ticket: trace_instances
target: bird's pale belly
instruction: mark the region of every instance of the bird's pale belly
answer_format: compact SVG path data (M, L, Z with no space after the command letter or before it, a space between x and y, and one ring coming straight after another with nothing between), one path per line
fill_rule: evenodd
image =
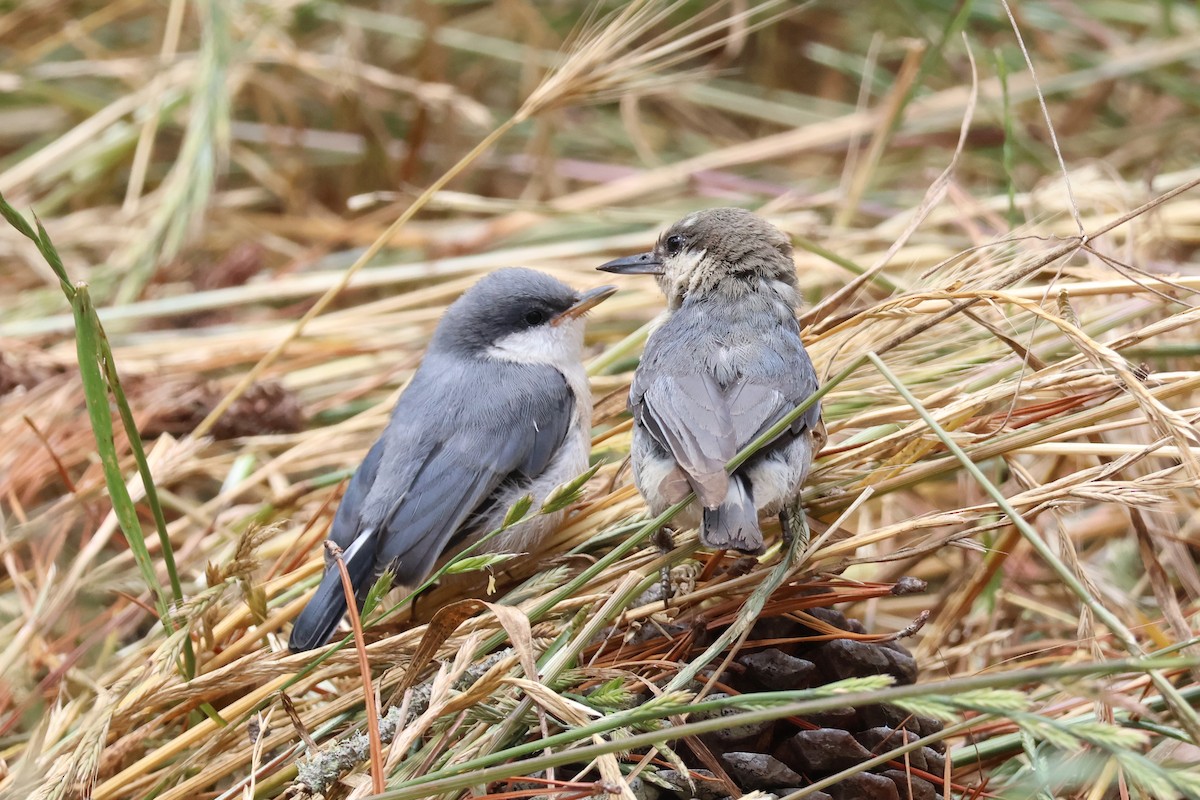
M805 431L787 444L753 460L738 470L750 478L755 506L760 512L767 514L777 513L786 502L797 496L807 475L811 458L812 441L809 433ZM683 497L665 495L661 487L671 483L671 476L679 470L675 460L653 440L642 426L634 426L632 447L635 484L645 499L652 514L659 514ZM685 526L699 525L699 509L692 503L676 517L676 523Z
M498 528L512 505L525 495L533 496L533 513L553 490L577 477L587 469L590 452L590 430L576 429L571 432L542 474L530 482L508 488L501 493L481 528L480 536ZM537 549L542 540L558 526L565 513L560 511L553 514L536 515L514 526L483 545L482 552L531 552Z

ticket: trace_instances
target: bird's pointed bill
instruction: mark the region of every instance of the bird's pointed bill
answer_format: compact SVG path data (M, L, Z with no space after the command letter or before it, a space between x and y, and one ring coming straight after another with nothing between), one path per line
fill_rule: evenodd
M652 251L635 255L618 258L605 263L596 268L599 270L619 274L638 274L659 275L663 274L664 268L663 264L656 254Z
M557 325L569 320L578 318L597 305L611 296L617 291L617 287L610 285L605 285L582 293L577 301L552 319L552 324Z

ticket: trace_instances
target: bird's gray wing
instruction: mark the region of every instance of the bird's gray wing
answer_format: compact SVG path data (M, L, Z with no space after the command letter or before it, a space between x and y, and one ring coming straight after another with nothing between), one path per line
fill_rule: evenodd
M378 558L380 565L393 568L400 582L422 580L459 527L506 481L534 478L543 472L566 438L574 412L574 398L562 374L553 368L506 365L504 379L471 387L468 396L476 409L462 415L425 458L406 493L385 522Z
M814 365L801 340L798 327L788 338L789 351L784 355L790 366L786 371L789 379L782 390L789 405L789 412L813 395L819 388L818 376ZM821 405L819 401L811 405L791 426L792 432L798 434L805 430L815 431L821 423Z
M724 499L729 485L724 465L737 453L817 390L817 376L795 326L780 332L769 347L754 347L754 357L741 360L737 374L723 385L705 359L703 320L681 312L653 336L631 387L630 408L638 424L677 463L704 506L712 509ZM793 436L816 427L820 419L820 405L814 404L788 428Z
M746 380L739 380L729 387L725 398L739 449L745 446L765 432L795 406L778 389Z
M349 487L335 518L344 524L333 533L352 541L346 550L363 540L370 545L356 552L358 566L370 562L369 574L352 576L360 605L375 578L385 569L392 569L400 583L410 584L423 580L455 532L505 481L536 477L544 470L565 439L574 413L574 398L562 374L553 368L506 364L499 372L492 366L479 365L462 375L451 369L427 387L414 381L398 404L388 429L364 462L373 461L369 472L360 468L370 487ZM337 570L328 570L315 595L294 625L289 646L295 651L316 647L328 640L346 608Z
M391 568L400 584L415 584L425 577L445 542L469 515L504 478L498 459L474 458L464 453L466 440L479 438L480 452L485 448L481 438L459 430L447 442L438 442L421 454L419 443L406 454L417 462L407 481L390 481L386 457L381 475L376 462L376 478L364 496L347 492L337 512L331 538L350 539L342 551L359 609L374 582L385 569ZM327 563L325 573L312 598L295 621L289 641L290 650L297 652L320 646L329 639L346 610L345 593L337 566ZM427 437L409 436L391 425L377 444L386 450L428 441ZM382 518L376 510L386 505Z
M785 414L810 397L820 388L817 378L817 369L813 366L809 351L804 349L804 343L800 337L800 330L798 324L795 329L788 331L787 344L780 354L786 365L784 371L788 380L779 388L789 405ZM821 426L821 402L818 401L805 410L792 425L792 433L800 434L804 431L816 431L817 426ZM778 419L769 424L774 425Z
M759 351L760 358L745 364L739 377L726 388L725 395L739 450L766 432L816 391L818 382L814 366L801 341L799 330L785 330L771 349ZM820 421L820 403L814 403L783 432L798 435L807 430L814 430Z
M358 514L375 481L379 463L384 451L384 439L375 442L360 465L355 471L344 493L331 526L329 538L344 550L350 547L360 533Z
M669 453L686 475L694 491L706 507L716 506L723 500L728 487L728 477L724 465L737 451L733 424L721 388L712 376L704 372L686 375L654 374L646 375L643 371L636 380L637 385L631 393L631 406L635 419L658 444Z

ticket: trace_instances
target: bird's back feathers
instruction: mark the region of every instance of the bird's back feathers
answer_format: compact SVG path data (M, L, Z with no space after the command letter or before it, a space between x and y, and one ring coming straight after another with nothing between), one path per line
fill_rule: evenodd
M739 451L778 422L817 389L817 375L801 341L795 320L790 315L781 320L777 311L766 305L723 306L691 297L652 334L631 387L630 407L637 423L678 466L706 510L701 535L706 545L742 549L740 541L753 553L762 543L752 502L753 486L730 480L724 465ZM773 442L805 435L820 423L820 404L815 404Z
M424 579L455 532L503 485L539 476L564 441L574 415L574 396L561 372L549 366L508 363L430 353L395 407L388 426L352 479L335 516L330 538L356 557L352 576L359 605L373 582L386 569L392 569L399 583L410 585ZM327 642L346 608L338 571L330 569L293 628L288 647L298 652ZM470 403L448 401L460 397L471 397Z

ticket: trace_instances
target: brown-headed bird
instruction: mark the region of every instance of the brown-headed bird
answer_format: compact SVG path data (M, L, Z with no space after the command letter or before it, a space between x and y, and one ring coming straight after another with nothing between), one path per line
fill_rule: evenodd
M789 237L762 218L739 208L720 208L693 213L670 226L650 252L613 260L598 268L612 273L654 275L667 301L665 320L651 333L632 384L629 405L634 421L631 455L635 483L655 515L695 492L702 510L697 521L694 511L684 522L698 523L701 542L708 547L758 553L765 547L758 514L779 514L785 535L791 535L790 520L815 453L824 437L819 404L814 404L777 437L729 475L725 463L813 394L819 388L814 367L801 341L797 320L796 274Z

